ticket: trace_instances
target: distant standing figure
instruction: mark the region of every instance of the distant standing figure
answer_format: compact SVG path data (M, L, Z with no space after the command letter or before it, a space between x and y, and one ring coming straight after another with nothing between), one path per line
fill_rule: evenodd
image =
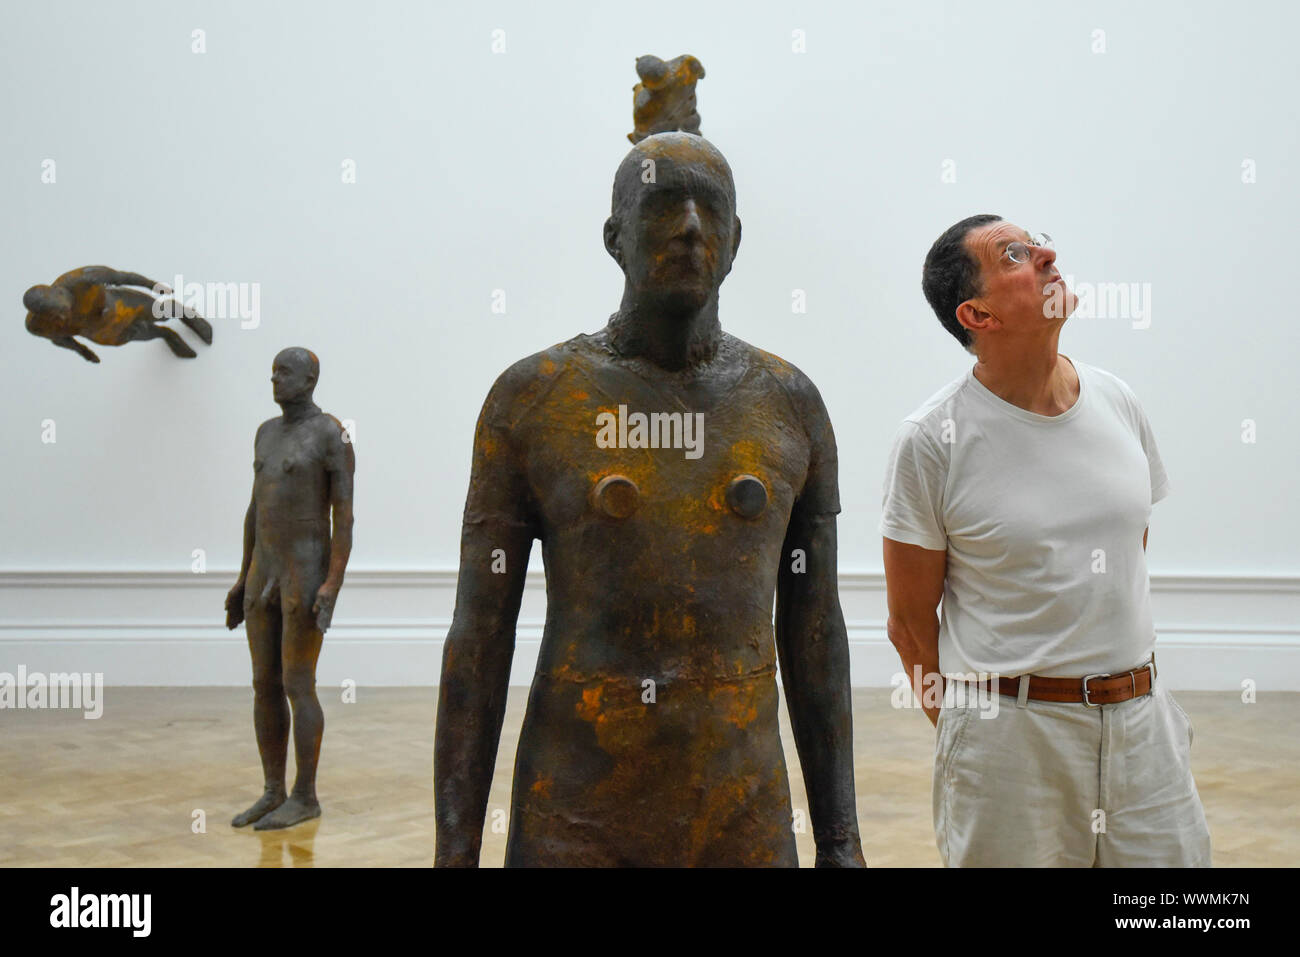
M344 575L352 543L354 450L340 422L317 407L311 397L319 376L319 359L305 348L288 348L276 355L272 370L274 397L284 413L263 423L256 433L252 499L245 518L243 560L238 579L226 598L227 627L232 630L245 620L253 671L255 731L264 772L265 792L254 804L231 821L238 828L254 822L257 830L284 828L321 815L314 784L323 731L323 715L315 691L315 666ZM286 795L285 781L291 705L297 772L294 789Z

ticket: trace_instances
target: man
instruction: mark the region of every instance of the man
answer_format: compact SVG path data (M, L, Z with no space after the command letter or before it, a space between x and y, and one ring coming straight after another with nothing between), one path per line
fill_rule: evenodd
M227 627L232 629L245 620L253 671L255 732L264 772L264 793L254 804L231 821L235 828L255 822L255 830L285 828L321 815L315 787L324 717L315 690L315 667L343 578L352 545L354 450L337 418L324 413L311 399L319 374L318 357L304 348L288 348L276 355L272 369L273 396L284 413L261 424L255 437L253 495L245 518L243 560L238 580L226 599ZM286 793L285 780L291 708L297 769L293 791Z
M830 421L815 386L793 366L720 331L717 294L741 239L732 174L720 151L697 135L667 131L639 141L616 174L604 246L626 274L622 306L601 332L572 339L514 364L492 387L478 422L464 521L456 607L443 658L435 748L437 866L476 866L513 657L515 628L532 540L541 539L547 582L547 621L517 751L506 859L507 866L797 866L788 778L778 729L777 659L805 779L819 866L862 866L854 789L847 638L836 587L837 459Z
M1210 839L1189 764L1191 724L1157 675L1145 551L1151 507L1169 488L1150 426L1135 395L1118 377L1057 353L1060 331L1076 302L1058 273L1051 242L990 214L966 218L943 233L930 249L923 268L923 291L944 327L978 358L972 370L933 395L901 424L888 464L882 520L890 636L937 732L932 798L937 844L948 866L1210 866ZM983 673L991 675L994 708L957 707ZM938 674L967 678L967 684L948 678L943 709L933 703Z

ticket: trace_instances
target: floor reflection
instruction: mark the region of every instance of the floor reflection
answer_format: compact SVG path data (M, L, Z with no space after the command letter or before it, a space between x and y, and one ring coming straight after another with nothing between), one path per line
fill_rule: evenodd
M314 866L314 842L321 818L316 818L285 829L256 831L250 828L249 831L260 839L261 851L257 866L270 868L287 867L301 868Z

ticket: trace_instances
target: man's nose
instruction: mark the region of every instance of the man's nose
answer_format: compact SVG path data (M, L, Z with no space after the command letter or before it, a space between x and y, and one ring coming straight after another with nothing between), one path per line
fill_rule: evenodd
M1056 257L1056 252L1054 248L1046 246L1033 247L1039 258L1038 268L1042 269L1052 265L1055 261Z

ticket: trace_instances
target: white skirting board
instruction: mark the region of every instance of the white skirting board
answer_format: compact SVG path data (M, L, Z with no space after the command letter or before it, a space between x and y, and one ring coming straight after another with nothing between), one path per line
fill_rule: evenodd
M224 686L249 684L251 671L242 627L231 633L224 628L224 597L233 581L234 571L16 571L0 572L0 672L102 673L105 686ZM1205 575L1152 576L1151 586L1159 668L1173 690L1241 690L1247 681L1258 691L1300 691L1300 578ZM455 570L353 570L348 573L318 666L319 686L417 686L438 684L442 647L454 604ZM884 632L886 606L883 575L875 572L843 572L840 593L850 640L852 685L887 689L902 667ZM545 584L541 571L530 572L519 619L511 684L528 685L534 668L545 617Z

